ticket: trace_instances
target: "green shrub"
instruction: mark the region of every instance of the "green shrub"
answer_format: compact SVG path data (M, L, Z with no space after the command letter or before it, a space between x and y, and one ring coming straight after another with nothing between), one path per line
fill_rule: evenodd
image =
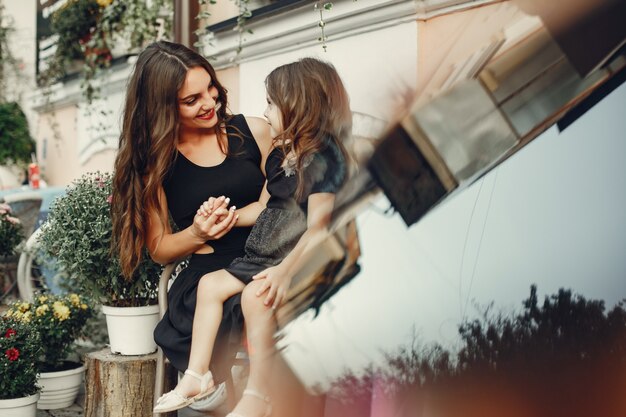
M8 103L0 103L0 165L5 165L15 163L27 164L31 159L31 155L35 150L35 144L29 133L28 123L25 115L17 103L12 102Z
M15 255L19 244L24 239L23 228L18 218L11 215L11 206L0 202L0 257L9 257Z
M74 293L65 295L43 294L35 295L33 303L21 301L14 302L7 314L11 317L18 312L22 312L21 318L25 318L24 314L29 313L26 320L37 332L41 340L45 341L42 355L38 359L38 370L44 372L62 370L64 363L73 350L73 342L82 335L88 319L92 317L93 311L87 300Z
M38 333L29 322L32 317L32 313L28 314L28 310L19 308L11 311L0 318L0 399L18 398L32 395L39 391L37 384L37 374L38 370L36 364L37 360L43 352Z
M113 306L138 306L156 304L159 275L162 268L145 255L132 280L125 280L122 276L118 257L112 254L110 248L111 244L112 226L110 207L112 192L111 174L105 174L97 172L84 175L73 183L68 189L66 194L56 199L52 205L47 222L42 225L42 233L39 240L42 251L47 258L55 259L58 266L66 276L64 283L65 287L105 304Z

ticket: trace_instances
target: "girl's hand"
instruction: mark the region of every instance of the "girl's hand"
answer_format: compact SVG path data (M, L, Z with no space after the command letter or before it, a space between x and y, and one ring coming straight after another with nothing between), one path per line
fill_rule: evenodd
M217 198L213 197L209 197L209 199L202 203L197 212L198 215L202 215L207 217L214 212L212 211L221 208L219 207L227 208L231 199L224 196L221 196Z
M215 210L221 208L228 208L228 204L230 203L230 198L222 196L217 198L211 197L205 202L201 206L199 210L207 217ZM220 209L218 216L217 223L221 222L227 217L228 211L226 214ZM229 208L234 211L237 208L233 206L234 207Z
M252 277L253 280L259 280L263 279L264 281L259 290L257 291L256 296L259 297L266 293L267 293L263 304L267 306L271 305L271 309L275 309L281 305L285 297L290 285L292 277L285 273L280 264L269 268L268 268Z
M223 196L216 198L210 198L202 204L195 215L191 230L193 234L203 241L212 240L216 240L220 238L230 231L237 221L238 217L235 213L235 207L233 206L229 209L226 208L230 200Z

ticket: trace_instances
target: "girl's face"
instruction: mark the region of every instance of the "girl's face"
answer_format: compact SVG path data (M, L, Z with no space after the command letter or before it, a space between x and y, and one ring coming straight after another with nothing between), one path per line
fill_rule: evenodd
M266 96L267 106L264 112L264 116L267 120L270 127L270 132L272 137L274 138L283 132L283 125L282 116L280 110L267 94Z
M217 100L218 96L218 92L208 72L203 67L195 67L188 70L184 84L178 93L179 111L180 122L182 126L192 128L213 128L218 122L217 111L221 105Z

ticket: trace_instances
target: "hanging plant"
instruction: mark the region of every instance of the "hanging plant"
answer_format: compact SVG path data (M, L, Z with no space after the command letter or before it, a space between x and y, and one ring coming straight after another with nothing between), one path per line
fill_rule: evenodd
M252 17L252 13L249 8L249 0L235 0L235 3L239 9L239 13L237 17L237 24L234 29L238 32L239 36L238 47L236 53L237 58L241 53L243 49L243 44L246 40L244 37L246 33L253 34L252 30L246 28L246 24L248 19Z
M240 55L243 49L243 45L246 40L245 34L253 34L253 31L246 27L246 23L252 16L252 12L250 9L250 0L232 0L238 8L238 14L236 20L236 26L232 29L238 33L238 44L235 57L232 58L231 61L236 61ZM200 39L204 38L204 41L200 40L193 45L197 48L201 48L207 45L213 46L212 40L214 35L203 28L199 28L194 32ZM196 18L198 20L208 19L212 14L206 9L208 5L216 5L218 0L198 0L200 7L200 11Z
M99 88L95 80L100 77L103 71L110 67L113 56L110 49L122 40L126 40L127 52L144 46L150 42L165 36L171 32L172 22L171 0L153 0L149 3L145 0L70 0L62 7L51 15L51 31L58 36L56 52L48 63L48 69L40 74L40 85L49 86L67 74L67 70L76 59L83 63L81 70L83 77L81 89L89 105L99 96Z
M16 58L13 54L9 44L9 38L15 31L12 19L4 15L4 5L0 2L0 94L0 104L12 100L20 101L21 92L20 83L13 82L19 78L24 65L22 61Z
M318 25L321 31L321 35L318 40L322 45L324 52L328 51L327 50L327 46L326 42L327 38L325 34L325 28L326 22L324 21L323 14L324 11L330 11L333 6L332 2L327 2L317 1L314 6L314 9L319 12L319 20Z
M238 32L239 36L238 46L236 50L236 55L230 61L237 61L241 53L246 39L244 34L254 34L247 26L247 22L253 15L250 9L250 0L229 0L235 2L235 5L240 9L236 19L236 24L233 29ZM328 38L325 33L326 22L324 19L324 12L332 11L333 3L328 1L315 1L314 8L319 15L318 25L321 31L321 35L318 39L325 53L327 50L327 46L326 42ZM212 41L215 35L203 28L198 28L194 33L201 39L193 45L198 48L208 46L214 46ZM200 7L200 11L196 19L201 20L207 19L212 15L207 9L207 5L216 5L218 0L198 0Z
M73 60L80 60L84 59L83 45L88 41L100 15L100 6L96 0L70 0L62 7L51 15L51 31L59 36L56 45L56 51L55 56L66 64Z

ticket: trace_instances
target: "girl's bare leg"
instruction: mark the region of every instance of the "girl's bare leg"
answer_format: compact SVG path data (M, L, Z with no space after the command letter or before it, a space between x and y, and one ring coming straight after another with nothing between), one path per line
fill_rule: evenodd
M264 297L257 297L256 293L262 283L261 281L253 281L244 288L242 295L242 310L244 315L247 332L250 366L250 371L246 388L253 390L265 396L269 396L269 382L273 359L275 353L273 335L276 329L276 324L272 308L263 304ZM267 412L267 405L262 399L248 395L243 395L233 412L248 417L261 417Z
M188 368L200 374L204 374L208 371L218 330L223 314L223 303L230 297L244 290L244 284L225 270L220 270L204 275L199 282L197 292L197 298L192 331L192 341ZM179 393L187 397L200 393L200 380L184 374L176 389Z

